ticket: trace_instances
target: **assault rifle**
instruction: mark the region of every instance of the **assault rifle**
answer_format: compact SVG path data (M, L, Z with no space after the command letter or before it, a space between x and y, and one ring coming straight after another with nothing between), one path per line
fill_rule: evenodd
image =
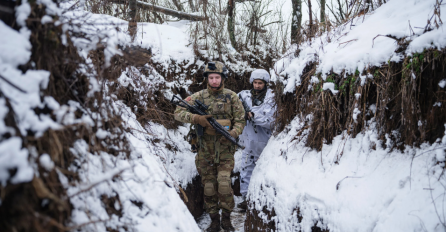
M203 115L209 115L205 112L208 110L208 106L207 106L199 100L195 100L195 104L191 105L179 97L175 95L174 95L171 100L170 102L175 105L186 108L188 111L194 114ZM210 124L216 131L217 132L222 135L233 144L236 145L241 148L244 149L245 147L238 143L235 138L233 138L227 130L213 118L209 118L207 119ZM198 126L198 130L197 134L200 136L204 135L203 134L203 129L200 125L196 125Z
M253 114L251 109L241 96L239 94L239 97L241 101L245 111L246 112L250 113L251 112ZM251 119L249 119L247 120L251 122L254 129L254 132L257 133L256 125L255 125L253 120Z

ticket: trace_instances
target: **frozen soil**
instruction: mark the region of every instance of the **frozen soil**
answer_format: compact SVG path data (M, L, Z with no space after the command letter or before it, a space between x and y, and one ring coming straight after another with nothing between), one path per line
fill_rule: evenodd
M236 232L244 232L244 222L246 217L246 213L245 212L241 212L241 209L237 208L238 204L243 201L241 196L234 196L235 203L236 205L232 213L231 214L231 220ZM197 223L199 227L202 231L205 231L207 227L211 224L211 219L208 213L203 213L203 215L198 219ZM219 231L224 232L223 228Z

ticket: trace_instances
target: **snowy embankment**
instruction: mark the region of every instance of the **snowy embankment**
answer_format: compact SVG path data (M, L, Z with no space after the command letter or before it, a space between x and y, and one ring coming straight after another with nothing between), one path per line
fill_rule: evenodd
M354 74L356 70L361 71L373 66L379 67L388 62L400 62L404 59L404 55L421 52L425 49L432 48L440 49L446 46L446 38L445 34L446 24L441 24L439 28L434 27L436 23L440 24L438 15L434 14L435 1L429 0L390 0L373 12L353 19L337 28L301 45L299 49L301 50L298 57L290 56L278 61L275 66L275 70L280 76L273 76L272 80L278 80L284 83L285 87L284 92L293 92L296 86L300 85L302 72L309 62L318 62L317 72L322 74L324 81L329 72L342 73L345 69L346 73ZM401 43L407 42L408 46L404 53L398 53L399 43L394 39L402 39ZM361 76L362 83L371 76ZM440 7L442 12L445 12L445 3ZM443 13L440 20L445 22L446 17ZM424 32L429 28L433 28L432 31ZM431 23L427 25L429 18Z
M61 127L49 117L45 115L40 116L32 109L37 108L43 108L46 104L52 107L55 100L51 97L40 98L40 90L46 88L48 84L50 73L44 70L29 70L24 74L16 66L25 64L29 59L31 55L31 45L28 40L30 31L24 28L19 32L12 29L0 21L0 31L4 34L0 38L0 129L1 140L0 145L0 182L4 187L8 182L15 184L32 181L34 173L33 166L27 161L29 160L36 162L37 157L28 150L22 148L23 137L28 131L32 131L40 137L47 129L57 129ZM17 121L14 123L17 127L5 124L5 120L9 111L13 111L16 115ZM10 175L12 169L15 169L15 175ZM22 26L24 21L18 21ZM21 7L25 11L28 9Z
M402 152L383 148L372 128L353 139L343 135L336 137L331 145L324 145L320 152L306 148L304 140L298 143L289 141L304 124L297 119L292 122L287 131L270 140L257 164L252 177L248 197L253 201L258 212L265 206L271 211L274 207L278 231L311 231L311 227L318 223L317 226L332 231L424 231L443 231L443 226L439 222L444 222L444 195L446 190L443 186L446 182L443 170L445 158L446 136L434 144L424 144L419 148L407 148ZM298 222L298 211L304 220Z
M151 67L146 65L151 72L146 76L130 66L115 83L98 78L90 52L95 51L100 44L104 44L105 66L110 66L111 57L122 52L117 47L135 45L145 48L151 48L155 60L168 66L170 59L180 62L194 60L192 49L186 46L187 41L183 22L176 23L175 26L146 24L140 26L134 43L126 33L127 22L106 15L96 15L71 7L75 2L64 3L60 9L52 1L39 1L46 9L47 15L42 18L41 24L53 23L61 26L86 62L78 67L78 71L88 77L89 85L87 103L71 100L64 104L59 103L50 96L42 97L50 79L50 72L45 70L29 70L24 73L17 66L26 64L31 58L30 30L26 28L25 21L31 12L31 4L25 1L17 9L17 21L22 28L19 33L0 21L0 30L3 35L0 39L0 117L0 182L3 186L29 182L40 175L47 177L49 172L57 172L67 196L55 196L71 202L71 217L65 226L86 231L103 231L124 229L135 231L199 231L197 224L178 194L197 174L194 163L194 154L188 151L189 144L183 139L189 130L181 125L178 130L169 130L159 124L148 122L142 126L132 109L110 91L112 87L127 88L132 87L133 92L139 95L140 105L144 106L148 96L158 90L166 97L173 95L170 91L159 89L160 84L169 87L180 83L187 86L183 76L175 78L175 82L168 82ZM38 138L50 129L56 131L69 128L79 128L78 139L63 153L69 157L67 170L60 169L48 154L41 154L33 147L22 147L23 139L28 133ZM114 126L110 115L120 115L126 132ZM9 115L15 113L16 128L4 123ZM63 32L60 41L67 46L67 38ZM67 173L76 173L76 178L66 177ZM41 208L52 201L44 199ZM71 89L66 94L81 94ZM93 107L84 107L89 102L94 102ZM85 130L95 132L85 137ZM116 140L120 141L117 146L110 145ZM51 113L37 114L44 109ZM53 141L52 146L61 146ZM129 154L122 149L129 148ZM168 44L161 43L169 40ZM61 9L70 9L65 12Z
M99 156L90 154L83 148L82 142L75 148L79 155L79 161L90 167L82 173L81 178L88 186L103 180L93 190L70 199L75 207L73 213L73 223L80 224L99 219L106 220L108 217L99 200L102 195L119 196L120 204L115 204L115 210L122 210L122 217L113 219L103 225L108 226L129 224L134 226L137 231L200 231L194 219L178 195L181 187L185 188L197 174L194 164L194 154L189 151L189 145L184 139L188 132L187 128L182 126L177 130L169 130L159 124L147 121L147 125L141 125L133 112L138 110L135 105L134 111L118 99L113 105L122 115L123 122L130 132L125 133L132 149L130 157L115 157L108 155ZM109 16L92 14L82 11L73 11L69 17L79 19L74 16L83 14L83 18L92 23L93 30L99 28L94 25L102 23L110 25L100 27L100 33L91 34L95 36L104 34L104 38L110 48L119 46L138 46L152 51L154 61L161 63L168 67L171 60L178 62L189 61L194 62L192 49L186 46L185 22L174 23L174 26L143 23L139 24L137 34L133 43L127 33L127 22ZM139 94L140 105L145 106L147 97L156 90L160 90L169 99L172 94L169 89L165 90L159 89L160 84L171 88L179 83L187 86L183 76L176 77L174 82L168 82L151 67L146 65L150 72L147 76L132 67L128 67L118 80L119 84ZM113 174L122 170L120 181L110 181ZM77 192L76 188L69 188L68 193ZM120 52L112 49L109 56ZM91 225L91 229L96 231L98 225ZM93 215L88 217L85 213L86 209ZM80 40L79 47L86 47ZM98 231L106 231L104 226Z
M442 231L446 228L445 211L446 178L444 174L445 163L446 133L431 144L426 142L417 147L407 146L401 151L394 147L398 133L386 135L385 140L379 139L375 117L364 123L365 129L353 138L345 131L328 143L324 143L320 152L306 146L309 131L305 119L311 123L312 115L299 115L279 135L272 137L262 154L253 173L248 194L251 206L255 208L266 224L269 220L264 208L271 212L274 208L275 216L271 218L277 231L312 231L311 227L316 226L331 232L368 231ZM315 62L317 71L324 81L329 72L349 74L354 74L358 69L362 86L374 74L366 74L369 67L378 67L389 62L402 62L405 56L421 52L425 49L444 49L446 45L446 25L439 23L439 15L434 15L435 1L413 0L390 0L375 11L357 18L338 28L301 46L299 56L281 59L276 65L277 79L285 85L284 92L293 92L301 83L302 72L309 62ZM333 95L339 94L333 83L324 83L323 90L330 90ZM427 19L431 19L431 29L425 31ZM375 113L374 105L367 105L367 110ZM441 21L446 22L444 12L441 16ZM440 88L444 88L443 80L438 83ZM446 4L439 6L445 13ZM435 28L434 19L441 25ZM352 117L356 123L355 111ZM311 79L318 82L318 77ZM313 89L311 84L307 90ZM445 107L440 103L437 107ZM296 137L299 130L301 134Z

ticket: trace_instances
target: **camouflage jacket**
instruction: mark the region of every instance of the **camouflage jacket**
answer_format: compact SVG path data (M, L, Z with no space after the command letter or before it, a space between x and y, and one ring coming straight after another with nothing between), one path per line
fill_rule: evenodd
M223 88L219 90L214 92L208 86L208 89L202 90L193 94L185 99L189 104L193 105L197 99L204 103L205 105L209 107L207 111L208 114L212 114L215 119L230 119L231 121L232 129L236 131L238 137L241 133L242 134L244 126L246 125L246 121L244 119L245 112L242 104L237 94L229 89ZM177 107L174 114L175 120L180 121L186 123L192 123L192 118L193 114L189 112L183 107Z

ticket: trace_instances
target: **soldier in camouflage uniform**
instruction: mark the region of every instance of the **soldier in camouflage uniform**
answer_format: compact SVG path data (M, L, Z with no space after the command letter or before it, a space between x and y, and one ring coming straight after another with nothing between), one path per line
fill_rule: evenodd
M229 129L231 136L236 138L241 134L246 123L244 119L245 112L243 106L236 93L228 89L224 89L224 81L227 77L226 73L226 69L222 63L218 62L209 62L205 68L204 76L207 80L207 89L195 93L185 99L189 104L193 105L195 100L199 100L209 107L208 112L209 116L202 116L190 113L184 107L177 107L175 114L175 119L185 123L199 124L205 128L204 135L198 138L199 149L195 161L196 167L202 178L202 183L204 187L204 199L206 211L210 214L212 222L207 231L220 231L220 219L219 210L222 209L221 227L226 231L235 231L230 220L230 214L234 206L233 191L231 187L231 181L230 176L234 166L234 160L235 146L220 134L216 133L207 120L210 117L214 117L220 124Z

